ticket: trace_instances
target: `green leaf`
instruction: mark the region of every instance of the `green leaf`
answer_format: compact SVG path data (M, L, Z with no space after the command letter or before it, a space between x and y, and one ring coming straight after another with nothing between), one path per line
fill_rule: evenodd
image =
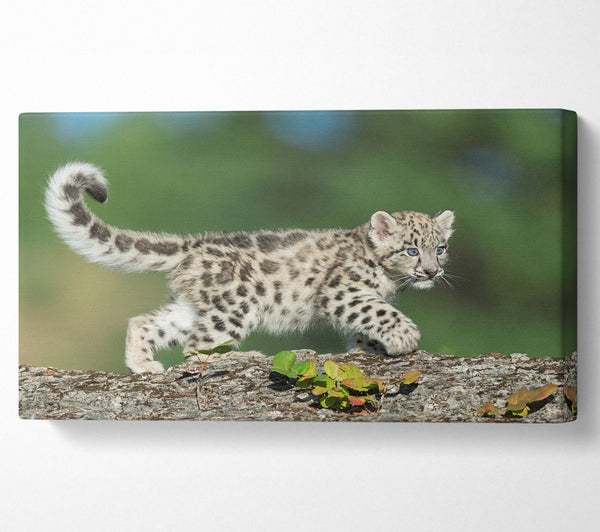
M340 371L340 366L335 362L331 360L327 360L324 364L324 368L325 372L330 378L334 379L338 378Z
M525 409L528 403L542 400L550 396L557 390L558 386L553 384L548 384L531 391L527 391L522 389L511 395L507 400L507 410L510 410L513 414L521 416L526 416L530 408Z
M290 370L295 360L295 354L290 351L282 351L274 355L272 363L275 368L280 369Z
M316 395L321 395L327 392L328 390L327 388L320 386L315 386L315 387L312 391L313 394Z
M319 402L324 408L334 408L338 405L338 401L336 398L328 396L329 395L322 395Z
M311 364L310 361L303 361L295 363L291 366L291 370L295 372L300 375L304 375L305 373L309 368Z
M525 389L521 389L510 396L507 400L507 409L514 413L515 412L522 411L526 406L530 399L530 394Z
M333 382L326 374L322 374L313 378L313 383L316 385L320 386L327 387L330 382L330 386L333 386Z
M309 361L309 367L304 371L303 375L306 377L314 377L316 376L316 372L317 362L315 361Z
M490 403L486 403L486 404L475 412L475 415L480 416L488 415L492 415L496 416L500 415L500 411L499 411L498 407L497 407Z
M361 397L349 396L348 397L349 402L353 404L355 406L360 406L364 405L367 399L365 397Z
M286 376L292 379L296 379L299 377L296 373L286 369L273 368L272 371Z
M521 417L525 417L527 416L530 409L527 405L523 409L519 410L515 410L511 411L513 415L519 416Z
M327 390L328 395L332 397L336 397L340 398L343 397L347 397L345 396L349 395L342 390L328 389Z
M313 385L313 378L311 377L302 377L295 383L299 388L304 389L308 388Z
M339 366L340 379L345 379L364 378L364 374L361 371L356 365L349 363L344 363Z
M237 342L236 338L219 345L209 349L196 350L192 353L197 354L203 354L208 355L212 354L217 353L221 354L229 352L232 350L230 344Z
M401 378L401 382L408 385L413 383L421 376L422 372L412 370L414 371L409 371L404 374Z
M539 401L544 399L555 393L559 386L552 384L547 384L543 386L530 392L530 398L529 402Z
M347 409L349 406L350 408L350 403L348 399L348 396L344 396L338 400L338 407L341 409Z
M577 391L575 387L571 387L565 384L563 388L565 396L571 404L570 408L573 414L577 414Z
M358 377L354 378L350 378L341 380L342 384L356 391L368 391L368 387L365 385L365 381L364 377Z

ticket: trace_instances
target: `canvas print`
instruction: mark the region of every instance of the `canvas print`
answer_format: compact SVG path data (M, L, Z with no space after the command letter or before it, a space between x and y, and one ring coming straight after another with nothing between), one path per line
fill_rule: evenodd
M197 112L175 113L49 113L20 115L20 417L27 419L105 419L297 421L564 422L576 419L576 201L577 117L571 110L525 110Z

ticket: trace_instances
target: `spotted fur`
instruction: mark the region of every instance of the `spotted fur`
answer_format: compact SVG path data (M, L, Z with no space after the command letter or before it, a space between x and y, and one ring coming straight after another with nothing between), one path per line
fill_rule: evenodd
M174 302L153 313L134 317L129 322L126 344L126 364L133 373L164 371L163 365L152 357L156 350L182 343L186 356L234 340L239 341L257 328L276 333L303 329L318 321L329 321L349 335L350 349L391 354L403 354L415 351L421 336L415 324L392 305L398 291L408 285L426 289L443 276L454 214L446 209L433 216L416 212L375 212L369 221L353 229L260 231L244 233L192 235L155 234L119 229L106 224L90 211L83 200L82 190L101 203L107 200L107 182L100 170L90 164L72 163L60 169L49 179L45 203L49 218L62 238L75 250L91 261L130 271L161 271L167 273Z

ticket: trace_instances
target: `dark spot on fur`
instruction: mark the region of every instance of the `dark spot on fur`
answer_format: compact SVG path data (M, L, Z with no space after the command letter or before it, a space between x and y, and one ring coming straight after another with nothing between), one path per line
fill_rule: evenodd
M378 309L376 313L377 316L380 317L386 314L386 310L384 309Z
M166 261L158 261L151 263L149 267L150 270L154 270L162 268L165 265Z
M278 291L277 291L274 296L274 302L277 304L281 304L282 300L282 293Z
M95 200L101 203L105 203L108 197L107 190L102 184L98 183L92 183L84 187L89 196Z
M89 233L90 237L98 240L101 242L106 242L110 239L111 233L109 229L102 223L97 222L91 225Z
M276 249L281 243L281 237L275 234L271 233L258 234L256 238L259 250L264 253L268 253Z
M232 295L231 295L230 291L224 291L222 295L223 299L230 305L233 305L235 301Z
M208 272L204 272L201 276L200 278L202 282L204 287L210 287L212 284L213 279L212 275Z
M211 269L213 264L213 261L207 260L202 260L202 264L205 269Z
M205 342L209 343L213 343L214 341L214 340L211 336L207 335L206 335L201 339Z
M242 323L238 320L234 318L229 318L229 322L236 327L240 329L242 328Z
M329 299L327 296L323 296L320 301L320 303L321 307L325 308L328 305Z
M180 269L184 270L189 269L193 262L193 256L189 255L191 256L187 256L180 264Z
M264 296L266 294L266 290L264 284L260 281L255 285L256 294L260 296Z
M306 285L304 286L311 286L315 279L314 277L310 277L308 278L307 278L304 284Z
M91 220L91 215L84 206L82 202L77 202L72 204L69 210L73 217L73 224L76 225L86 226Z
M341 275L338 275L332 279L329 284L329 286L333 288L337 287L340 283L342 278Z
M200 289L199 294L202 300L205 304L209 304L210 303L210 299L208 293L205 291L201 290Z
M216 276L216 282L220 284L225 284L229 283L233 280L234 276L234 266L230 263L223 263L220 272Z
M221 297L217 295L214 295L212 299L212 303L215 308L216 308L221 312L226 313L227 309L223 304Z
M207 253L217 257L223 257L224 255L224 253L220 250L218 248L212 247L206 247L205 251Z
M220 331L224 331L226 330L226 326L222 319L219 316L215 315L211 315L211 319L213 323L216 330Z
M251 238L246 235L238 234L236 234L231 236L231 240L232 244L239 248L247 248L251 246L252 242Z
M241 297L245 297L248 293L248 292L245 286L241 285L239 285L236 292Z
M149 254L151 250L151 246L152 246L151 242L147 239L142 238L142 239L137 240L135 244L135 248L143 254Z
M251 264L247 262L244 262L240 267L239 272L240 280L246 282L244 281L248 281L252 279L252 275L251 275L254 270Z
M358 316L358 314L356 313L352 313L347 317L347 321L350 323L354 321Z
M118 234L115 239L115 244L118 250L122 252L128 251L131 247L134 241L134 239L123 234Z
M160 338L161 336L161 338L165 336L165 331L162 329L158 329L158 334Z
M71 184L66 184L63 188L63 192L67 199L73 200L77 200L78 199L80 194L79 189L78 187Z
M295 244L305 239L308 235L304 232L298 231L294 231L284 235L281 240L281 245L287 247Z
M361 323L364 324L368 323L371 319L371 317L370 316L366 316L366 317L362 319Z
M156 253L160 255L166 255L168 256L173 255L178 252L179 248L178 243L166 241L156 242L156 243L152 244L151 250Z
M268 274L272 274L276 272L279 268L279 265L274 261L270 261L272 260L265 259L260 265L260 269L263 273Z
M362 308L361 307L361 312L368 312L372 307L371 305L367 305Z
M243 301L240 305L240 309L244 314L248 314L250 308L247 302Z
M343 314L344 310L344 306L343 305L339 305L335 310L334 315L338 317L339 317Z

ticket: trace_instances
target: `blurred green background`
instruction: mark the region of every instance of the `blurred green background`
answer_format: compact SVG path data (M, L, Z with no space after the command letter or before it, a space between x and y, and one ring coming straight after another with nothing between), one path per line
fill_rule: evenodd
M42 205L46 178L58 167L71 160L92 162L104 169L111 184L107 205L89 204L109 224L132 229L186 233L299 227L304 228L353 227L367 220L375 210L414 210L432 213L448 208L456 211L455 233L450 244L452 288L440 285L429 291L408 290L401 294L396 305L417 323L423 335L421 349L457 355L522 352L538 356L563 356L575 350L575 207L576 115L556 110L504 110L500 111L360 111L21 114L20 120L20 359L28 364L127 372L123 359L126 327L129 317L156 309L170 299L163 274L127 274L88 263L66 247L52 231ZM345 340L329 326L319 326L305 333L278 337L255 333L244 341L241 349L257 349L271 355L282 349L311 348L321 352L339 352L345 349ZM182 361L181 347L156 354L168 366Z

